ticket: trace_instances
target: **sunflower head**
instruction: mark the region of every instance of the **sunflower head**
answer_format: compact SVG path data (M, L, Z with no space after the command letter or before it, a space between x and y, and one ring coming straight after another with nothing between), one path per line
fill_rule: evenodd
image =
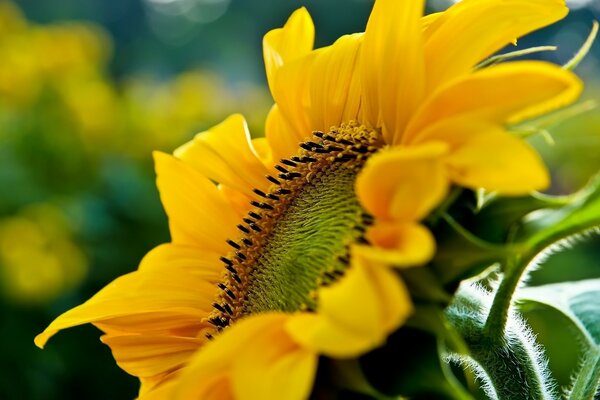
M377 150L380 138L377 132L351 122L325 133L314 131L311 138L300 144L296 155L281 160L274 168L278 174L266 176L271 185L266 191L256 188L252 190L261 199L249 201L253 208L237 227L241 233L235 240L227 239L232 251L221 259L227 272L218 286L221 290L220 298L214 305L215 311L209 319L219 331L243 316L271 311L287 312L317 310L318 288L333 283L344 274L350 259L350 246L355 243L368 243L364 234L374 219L361 206L353 190L356 178L368 157Z

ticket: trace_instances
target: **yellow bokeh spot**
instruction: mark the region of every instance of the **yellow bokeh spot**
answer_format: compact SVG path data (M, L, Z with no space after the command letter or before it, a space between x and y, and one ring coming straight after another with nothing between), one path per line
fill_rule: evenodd
M49 205L40 205L25 209L18 215L0 220L0 264L1 290L10 300L21 303L41 303L49 301L80 283L84 277L87 270L87 260L84 254L71 239L67 223L64 216L59 210Z

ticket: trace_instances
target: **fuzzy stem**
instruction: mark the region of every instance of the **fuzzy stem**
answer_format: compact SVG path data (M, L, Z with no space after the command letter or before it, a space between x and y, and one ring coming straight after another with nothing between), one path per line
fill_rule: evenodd
M515 255L508 259L505 274L496 293L489 313L487 317L483 331L485 337L494 342L500 343L503 340L511 306L513 295L517 288L524 272L529 262L519 262L520 256Z
M578 371L569 395L569 400L594 400L596 395L599 391L600 379L600 348L595 348L586 355L581 367Z
M511 307L514 294L519 285L525 272L536 256L551 245L586 230L580 223L573 226L567 226L530 245L530 248L512 245L513 253L507 257L506 266L504 271L504 275L498 289L495 294L494 299L483 329L484 336L493 341L501 341L505 332L506 324ZM513 235L509 234L509 244L513 241Z
M490 336L484 330L486 318L489 314L487 298L488 293L473 285L464 287L447 311L448 320L464 339L469 349L468 354L451 354L450 359L472 369L489 398L496 400L554 400L553 384L540 348L535 342L533 334L524 321L512 311L507 314L507 321L500 335Z

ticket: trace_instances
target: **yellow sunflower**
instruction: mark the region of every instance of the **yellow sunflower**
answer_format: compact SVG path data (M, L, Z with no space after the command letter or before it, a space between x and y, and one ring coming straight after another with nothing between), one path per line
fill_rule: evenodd
M572 73L543 61L516 61L478 69L479 63L520 36L563 18L568 13L563 0L464 0L444 12L423 17L424 0L376 0L364 33L343 36L330 46L313 50L314 26L305 8L295 11L283 28L272 30L263 39L267 79L275 103L267 119L265 138L251 140L243 116L234 115L175 151L174 156L155 153L158 188L169 219L172 242L155 248L142 261L138 270L115 280L84 304L62 314L35 341L40 348L57 330L91 322L106 334L102 337L123 369L141 380L140 398L178 398L303 399L310 394L319 355L349 359L377 347L412 314L411 298L394 268L424 265L436 251L433 236L420 222L445 198L450 185L485 189L505 195L520 195L547 187L549 179L543 163L529 145L507 131L507 126L574 102L583 85Z

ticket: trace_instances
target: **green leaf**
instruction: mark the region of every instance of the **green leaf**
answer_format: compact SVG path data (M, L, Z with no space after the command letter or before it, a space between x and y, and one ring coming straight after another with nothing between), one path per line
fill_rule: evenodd
M530 306L532 302L538 305L547 306L551 307L561 312L572 321L582 334L584 340L590 346L600 346L600 279L590 279L581 281L553 284L535 287L523 288L517 292L518 301L525 307Z
M535 211L529 214L521 226L515 232L514 239L525 243L537 252L552 244L576 235L591 231L600 227L600 175L596 175L584 188L571 196L556 198L556 202L561 202L565 204L557 208L548 208Z
M569 398L573 400L593 400L600 386L600 279L594 279L581 281L547 285L522 289L518 293L518 299L522 308L541 306L550 307L562 313L578 330L581 334L581 338L583 359L579 370L574 374L572 386L569 390Z

